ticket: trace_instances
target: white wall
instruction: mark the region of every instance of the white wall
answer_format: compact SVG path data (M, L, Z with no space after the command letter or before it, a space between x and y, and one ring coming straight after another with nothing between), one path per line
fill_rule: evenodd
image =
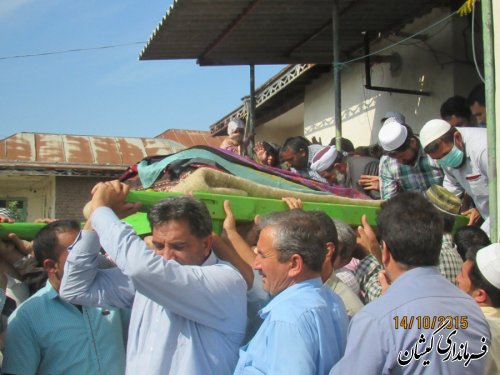
M462 31L468 27L466 19L455 16L444 23L425 32L427 38L425 42L413 39L379 54L384 55L399 53L402 59L401 69L395 73L391 73L389 64L372 64L372 85L416 90L431 91L430 97L375 91L364 89L365 77L363 61L347 64L342 71L342 124L343 136L350 139L357 146L375 143L380 125L380 119L386 111L398 111L404 113L408 123L417 133L426 121L440 116L439 111L441 105L449 96L458 95L467 96L470 89L479 81L472 65L462 63L466 60ZM304 135L309 138L321 136L324 144L336 135L333 123L334 104L333 83L332 74L328 74L306 87L304 113ZM428 15L417 20L405 28L406 33L414 33L446 17L450 10L437 9ZM400 37L393 36L370 46L372 53L397 41L402 41Z
M300 103L300 104L289 110L281 115L274 118L270 121L257 127L256 134L256 141L266 141L281 144L287 137L292 136L304 135L303 119L304 107L304 103Z
M25 198L27 201L26 209L28 214L27 221L33 221L39 218L54 217L55 189L55 177L51 176L31 176L9 175L0 175L0 199Z
M266 124L259 127L255 138L256 142L263 141L271 142L280 145L283 143L286 138L293 136L300 136L304 135L304 129L302 124L290 124L285 127L274 127Z

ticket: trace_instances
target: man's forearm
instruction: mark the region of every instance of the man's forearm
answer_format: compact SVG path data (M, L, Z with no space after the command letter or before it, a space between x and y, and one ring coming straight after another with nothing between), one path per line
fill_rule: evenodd
M83 230L75 242L70 248L70 252L65 265L65 270L61 286L60 293L63 298L73 303L85 305L103 306L125 308L130 307L132 303L135 292L131 283L117 268L102 270L98 270L98 258L100 250L99 238L95 232Z
M226 231L228 239L231 244L243 261L251 267L255 259L255 255L251 248L248 244L241 236L236 230L230 230Z

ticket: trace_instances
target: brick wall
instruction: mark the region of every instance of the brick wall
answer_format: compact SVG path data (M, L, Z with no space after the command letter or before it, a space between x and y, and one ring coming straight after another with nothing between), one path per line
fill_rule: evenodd
M93 186L98 182L107 180L106 179L93 177L56 177L55 217L58 219L74 219L83 221L84 219L82 212L84 206L90 199L90 192Z

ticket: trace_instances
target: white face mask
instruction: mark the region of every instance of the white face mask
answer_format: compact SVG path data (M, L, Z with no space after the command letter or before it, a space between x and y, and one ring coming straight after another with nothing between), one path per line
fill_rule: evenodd
M437 163L442 167L457 168L461 165L463 161L464 156L464 152L457 148L455 144L454 145L451 151L446 155L440 159L437 160Z

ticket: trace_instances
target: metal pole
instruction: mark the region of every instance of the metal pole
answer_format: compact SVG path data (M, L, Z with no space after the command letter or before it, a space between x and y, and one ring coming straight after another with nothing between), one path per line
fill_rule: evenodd
M254 142L255 132L255 112L256 108L255 89L255 65L251 63L250 68L250 100L248 124L247 130L245 133L245 137L247 149L247 155L253 157Z
M338 0L333 0L332 20L333 42L333 65L334 95L335 99L334 106L334 122L335 126L336 148L342 152L341 142L342 134L341 105L341 83L340 52L339 25L339 15Z
M495 145L496 141L495 88L495 78L493 29L492 0L481 0L482 12L483 38L484 60L485 92L486 118L488 136L489 192L490 231L490 237L492 242L498 242L498 216L497 193L497 155Z

